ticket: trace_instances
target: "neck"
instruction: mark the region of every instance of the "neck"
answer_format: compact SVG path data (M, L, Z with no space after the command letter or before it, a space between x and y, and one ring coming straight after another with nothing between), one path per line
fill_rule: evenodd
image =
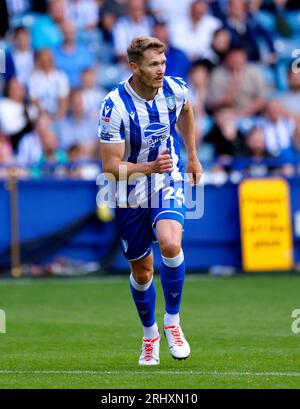
M130 82L130 84L134 91L142 98L148 101L149 100L153 100L157 94L158 90L157 88L148 87L148 86L142 83L134 76L133 76Z
M196 18L196 19L192 17L191 18L192 24L195 26L200 23L203 17L202 15L200 18Z
M142 21L143 17L144 16L131 16L132 21L137 24L138 24Z
M259 150L257 151L253 151L253 158L258 159L260 159L264 157L264 152L263 152Z
M66 40L65 39L63 46L65 49L69 50L73 50L75 47L75 42L71 40L70 41Z
M79 112L74 112L73 115L74 120L76 121L80 121L82 120L84 116L83 113Z

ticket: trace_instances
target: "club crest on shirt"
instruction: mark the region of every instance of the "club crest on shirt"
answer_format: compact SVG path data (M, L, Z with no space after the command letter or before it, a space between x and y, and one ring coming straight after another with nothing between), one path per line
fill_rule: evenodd
M176 105L175 96L174 94L169 94L171 95L166 96L166 103L169 111L171 112L175 110L176 109Z
M154 123L150 123L144 128L143 133L143 137L147 142L148 147L155 148L156 148L169 137L169 126L170 125L161 123L155 122Z

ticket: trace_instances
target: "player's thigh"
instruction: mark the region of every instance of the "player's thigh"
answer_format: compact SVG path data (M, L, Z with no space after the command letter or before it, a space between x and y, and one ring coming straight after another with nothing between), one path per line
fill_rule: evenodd
M151 279L153 275L154 271L153 264L153 254L152 251L149 255L139 260L131 261L130 260L131 270L134 278L137 283L142 285L148 283Z
M175 257L179 254L181 249L182 235L182 224L176 220L168 219L162 219L157 221L156 226L156 234L161 251L162 255L166 257Z

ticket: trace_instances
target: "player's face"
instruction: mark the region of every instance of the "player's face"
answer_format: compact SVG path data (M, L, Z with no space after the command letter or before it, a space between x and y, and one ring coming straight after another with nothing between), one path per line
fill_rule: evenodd
M145 86L155 89L161 88L163 85L163 80L166 68L166 59L165 54L154 49L149 49L144 52L143 57L140 62L136 66L136 71L135 73L141 83Z

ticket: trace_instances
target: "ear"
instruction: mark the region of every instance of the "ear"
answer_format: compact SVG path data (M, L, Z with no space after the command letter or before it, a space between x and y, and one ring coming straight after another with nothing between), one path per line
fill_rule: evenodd
M130 68L133 73L133 74L137 74L139 71L138 65L134 62L130 62L129 65Z

